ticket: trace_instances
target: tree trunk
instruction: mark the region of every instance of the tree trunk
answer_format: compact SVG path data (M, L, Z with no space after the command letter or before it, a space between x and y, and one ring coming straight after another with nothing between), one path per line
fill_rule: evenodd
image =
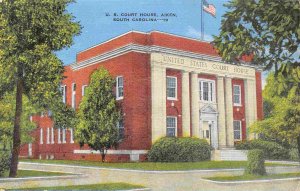
M297 140L298 153L299 159L300 157L300 135L298 135Z
M16 98L15 118L14 122L13 139L13 144L11 160L10 167L9 177L15 177L17 176L18 162L18 158L20 150L21 141L20 136L20 129L22 110L22 104L23 88L22 71L20 71L21 70L19 66L19 76L19 77L17 81Z
M103 152L101 152L102 160L103 164L105 161L106 154L103 150Z

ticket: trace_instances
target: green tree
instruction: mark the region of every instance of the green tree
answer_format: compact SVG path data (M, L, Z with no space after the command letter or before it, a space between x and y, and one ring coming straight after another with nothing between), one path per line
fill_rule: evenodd
M14 119L13 142L12 154L9 177L14 177L17 175L18 159L21 141L20 136L20 125L22 120L23 102L23 95L27 96L31 103L44 107L51 103L53 99L59 96L58 86L62 79L62 74L64 70L62 62L56 56L54 52L70 46L73 42L73 36L79 34L80 30L79 23L75 22L73 16L66 11L66 6L74 0L3 0L0 4L0 98L7 92L16 91L15 97L16 101Z
M117 124L121 117L121 113L120 108L117 103L113 92L113 88L115 84L115 80L111 77L108 71L103 68L100 68L91 75L90 84L86 89L85 94L80 104L78 114L78 123L75 129L75 138L80 144L82 147L85 143L93 149L101 152L102 158L102 162L105 162L105 157L108 149L115 147L117 147L120 140L119 132L117 126Z
M1 107L0 114L0 146L4 150L11 150L12 145L13 127L14 114L15 100L15 94L11 93L6 93L3 98L3 99L0 100L0 109ZM33 139L30 135L31 131L36 127L35 123L30 121L30 117L32 114L37 112L37 111L30 103L27 97L23 95L23 110L21 118L22 118L20 128L21 126L21 142L22 144L27 143L29 143L33 141Z
M235 63L241 59L244 55L253 56L252 63L262 67L266 70L275 70L276 85L267 91L271 92L276 97L265 100L266 118L262 123L258 122L257 126L263 126L262 130L270 130L263 135L267 136L273 134L281 136L283 141L291 141L297 139L300 146L299 122L300 88L300 49L299 45L300 41L300 0L278 0L274 1L268 0L232 0L224 6L229 10L224 14L222 21L219 35L214 37L214 43L223 59L228 62Z
M251 131L262 134L264 138L278 142L285 146L289 145L289 146L298 144L299 155L300 153L300 103L300 96L296 92L297 89L299 89L299 84L293 84L293 86L289 85L291 84L285 77L281 75L277 76L277 80L276 81L274 73L270 73L267 79L267 83L265 88L263 92L263 96L264 102L268 103L270 109L268 113L264 120L258 121L251 126ZM288 89L284 89L285 86L289 87Z
M300 1L296 0L278 0L274 1L268 0L232 0L225 5L228 9L228 10L223 17L221 25L221 30L219 35L215 36L214 43L223 59L230 62L235 62L240 59L243 55L253 55L253 63L261 66L265 69L275 68L275 74L280 73L289 78L294 83L300 83L300 56L299 52L300 34Z

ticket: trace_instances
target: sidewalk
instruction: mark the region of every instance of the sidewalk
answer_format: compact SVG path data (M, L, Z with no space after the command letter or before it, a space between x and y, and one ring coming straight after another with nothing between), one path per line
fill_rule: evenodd
M106 183L111 182L126 182L126 183L142 185L153 190L164 191L173 190L177 191L188 190L202 191L200 190L211 191L220 190L224 191L247 190L262 191L266 190L283 191L295 191L300 190L300 181L297 179L292 179L275 181L255 182L244 183L238 182L230 184L216 183L212 181L203 180L204 177L217 175L221 176L224 175L239 175L243 173L243 169L223 169L207 170L185 171L173 171L169 172L167 171L159 172L135 170L113 169L94 167L85 167L65 165L46 164L21 162L18 166L22 169L34 170L57 171L69 173L81 173L87 175L70 179L53 179L49 180L35 179L10 182L0 182L0 188L12 188L44 186L60 186L84 184ZM272 173L291 172L300 172L300 166L292 166L290 167L268 167L267 171Z

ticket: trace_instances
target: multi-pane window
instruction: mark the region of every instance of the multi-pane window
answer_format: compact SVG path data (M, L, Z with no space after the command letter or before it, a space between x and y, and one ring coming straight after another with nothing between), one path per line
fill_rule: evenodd
M66 103L66 89L67 91L66 85L62 85L61 87L62 99L63 103Z
M64 127L62 130L62 143L66 143L66 129Z
M172 100L177 99L177 78L175 77L167 77L166 81L167 89L167 99L171 99Z
M72 108L76 109L76 84L74 83L72 83Z
M54 144L54 128L52 126L51 131L51 144Z
M236 120L233 122L234 134L234 140L241 140L241 121Z
M199 87L200 91L199 93L200 99L201 101L210 102L215 102L215 83L214 81L206 80L200 80L199 83Z
M74 143L73 129L74 128L70 128L70 143Z
M50 128L47 128L47 136L46 143L49 144L50 142Z
M122 118L119 122L118 120L117 127L119 131L119 136L121 139L124 138L124 132L125 134L124 129L124 122Z
M40 132L40 144L43 144L43 129L41 127Z
M171 137L172 137L176 136L177 120L177 118L175 117L168 116L167 118L166 125L167 127L166 132L166 136Z
M82 96L84 96L86 91L86 89L88 86L87 85L83 85L82 88Z
M58 138L57 141L59 145L61 142L61 128L58 128L57 131L58 136L56 137Z
M233 88L233 101L234 105L240 106L241 104L241 86L239 85L234 85Z
M118 99L122 99L124 96L124 80L122 76L118 76L116 79L116 98Z

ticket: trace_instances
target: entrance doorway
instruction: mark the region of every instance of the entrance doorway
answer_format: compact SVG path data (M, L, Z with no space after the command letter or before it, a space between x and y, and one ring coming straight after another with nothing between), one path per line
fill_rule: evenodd
M203 131L202 129L203 134L203 138L207 140L207 141L211 146L211 123L208 121L203 121Z
M217 119L218 115L216 111L213 106L207 105L203 107L202 108L200 112L200 134L202 138L207 140L207 141L214 149L218 149L218 130Z

